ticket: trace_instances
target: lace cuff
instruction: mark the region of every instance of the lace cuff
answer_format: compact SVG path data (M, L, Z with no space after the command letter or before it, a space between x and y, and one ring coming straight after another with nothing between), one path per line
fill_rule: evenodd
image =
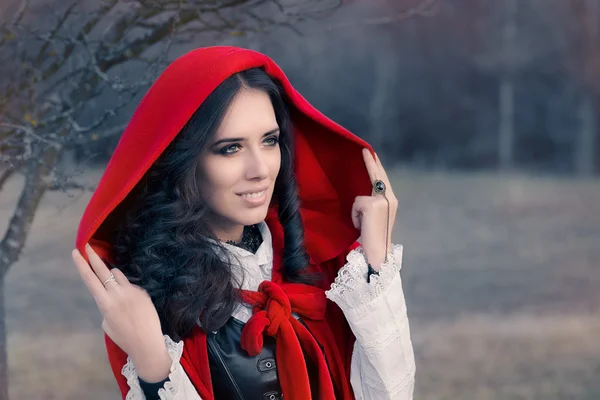
M179 362L183 353L184 341L174 342L168 335L164 335L165 342L170 357L172 361L168 378L169 380L165 382L164 387L159 389L158 394L161 400L176 400L180 399L193 400L201 400ZM127 362L120 373L126 378L130 389L126 396L126 400L146 400L140 385L137 373L131 357L128 357Z
M411 399L414 388L415 365L400 271L402 259L402 246L394 245L391 253L377 275L371 275L371 282L367 283L367 261L361 247L347 254L347 263L339 272L330 290L325 293L329 299L337 303L342 310L356 338L351 367L351 382L357 399L366 400L384 399L405 400Z
M367 259L361 246L356 249L349 252L346 258L347 262L340 270L330 289L324 293L328 298L338 304L345 314L349 312L356 314L361 314L370 308L369 304L382 295L390 286L392 282L399 274L401 268L403 247L400 245L393 245L391 253L388 255L387 260L381 267L378 275L375 274L371 275L370 282L367 282L367 269L368 271Z

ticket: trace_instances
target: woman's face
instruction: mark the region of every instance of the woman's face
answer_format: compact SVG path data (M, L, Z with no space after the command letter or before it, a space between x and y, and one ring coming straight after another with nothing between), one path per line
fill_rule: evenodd
M265 92L252 89L242 89L234 98L215 136L200 158L198 175L201 193L211 212L210 220L212 227L219 239L227 239L240 240L244 225L251 225L263 221L266 216L281 163L281 154L279 144L279 130L271 100Z

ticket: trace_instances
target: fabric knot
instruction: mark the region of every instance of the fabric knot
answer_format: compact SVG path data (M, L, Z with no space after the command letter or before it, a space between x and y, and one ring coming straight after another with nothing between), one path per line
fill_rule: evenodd
M267 335L271 336L275 336L278 331L280 326L283 321L289 320L292 311L290 301L285 292L277 285L269 281L264 281L259 286L258 291L263 293L266 297L266 303L263 308L266 312L266 316L270 322L266 330Z
M293 313L297 313L308 321L323 322L326 308L326 297L323 289L302 284L279 284L269 281L262 281L257 291L240 290L242 300L253 307L253 315L245 325L242 331L240 343L242 348L251 356L259 355L263 347L263 335L277 336L275 353L278 365L278 374L284 396L292 400L312 400L311 387L306 366L305 354L316 365L319 374L318 381L314 383L319 387L320 399L335 399L334 387L325 358L319 345L308 329L294 317Z
M289 320L292 311L290 301L288 297L281 287L274 283L269 281L264 281L260 284L257 292L246 294L250 303L253 307L254 314L245 325L242 331L241 342L241 347L245 350L252 356L258 355L262 351L263 343L263 332L270 336L275 336L279 330L282 323Z

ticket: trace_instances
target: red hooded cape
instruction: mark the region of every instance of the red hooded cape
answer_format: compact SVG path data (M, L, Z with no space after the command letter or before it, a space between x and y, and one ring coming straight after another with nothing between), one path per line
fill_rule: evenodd
M220 83L233 74L250 68L261 67L273 78L281 82L286 93L295 135L295 162L305 233L305 244L312 263L328 278L323 288L284 283L280 271L280 254L283 247L283 233L275 210L269 210L266 221L272 233L275 258L272 282L263 283L259 292L247 292L244 299L256 305L254 317L247 323L241 344L250 353L261 351L263 334L280 334L283 350L276 354L287 354L279 374L285 399L309 399L310 391L303 379L305 370L301 349L311 356L321 370L319 385L323 399L333 397L333 390L343 399L354 399L349 382L350 360L354 338L340 309L333 303L325 299L324 292L330 285L359 235L351 220L351 207L356 196L371 194L371 185L362 157L362 148L371 148L367 143L323 115L306 101L292 86L280 68L269 57L254 51L233 47L218 46L193 50L177 59L165 70L144 96L128 124L82 217L77 234L76 247L85 255L84 246L88 241L104 259L110 260L115 222L122 219L125 211L136 199L134 187L207 97ZM202 398L208 400L213 398L205 335L201 328L197 328L190 337L184 339L184 351L181 364ZM128 356L106 336L109 360L124 398L129 388L120 371ZM323 346L327 361L326 365L311 336L289 313L294 311L300 313L314 337ZM330 375L322 370L329 364Z

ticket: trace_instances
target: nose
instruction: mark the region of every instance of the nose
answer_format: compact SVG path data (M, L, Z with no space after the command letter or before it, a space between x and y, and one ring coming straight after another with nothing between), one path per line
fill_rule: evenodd
M261 180L265 179L269 177L269 166L265 154L258 149L247 152L246 177L249 180Z

